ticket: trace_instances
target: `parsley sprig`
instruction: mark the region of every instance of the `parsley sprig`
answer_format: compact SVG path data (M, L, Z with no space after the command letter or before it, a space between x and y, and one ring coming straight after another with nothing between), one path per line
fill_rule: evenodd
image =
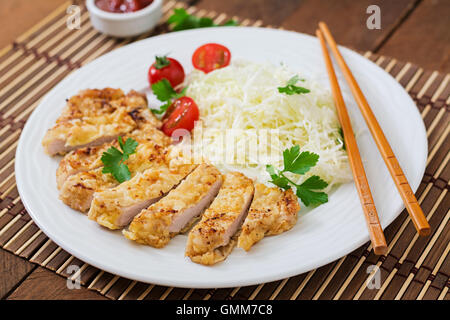
M155 114L162 115L166 112L168 108L172 103L175 100L185 95L187 88L186 86L180 93L176 92L167 79L163 79L151 85L151 87L153 92L156 96L159 101L166 102L157 109L150 109Z
M284 168L281 170L276 169L273 165L267 165L266 169L271 177L271 183L272 183L285 190L290 189L293 185L296 189L296 194L306 206L314 205L319 205L328 202L328 195L324 192L319 192L314 190L321 190L327 187L328 183L323 180L318 176L314 175L310 177L301 184L297 184L290 179L284 174L287 172L302 175L308 172L311 168L315 166L319 159L319 155L306 151L300 153L300 147L297 145L289 149L284 150L283 155Z
M197 17L193 15L188 14L184 8L177 8L169 18L167 22L169 24L173 24L173 31L177 31L191 29L209 27L220 26L220 25L215 24L211 18L203 17ZM233 20L228 20L230 21L225 22L222 26L235 26L239 24Z
M119 136L118 139L119 144L122 151L113 146L103 153L101 159L104 165L101 173L111 173L114 178L120 183L128 180L132 177L128 167L124 162L129 159L130 155L135 153L138 145L138 142L131 138L128 138L124 143L122 137Z
M154 65L157 70L161 69L169 65L170 65L170 61L167 58L167 56L155 56L155 63Z
M286 86L284 87L278 87L278 91L281 93L284 93L288 95L309 93L311 91L308 89L303 87L297 86L296 85L296 84L300 79L298 75L295 75L288 81Z

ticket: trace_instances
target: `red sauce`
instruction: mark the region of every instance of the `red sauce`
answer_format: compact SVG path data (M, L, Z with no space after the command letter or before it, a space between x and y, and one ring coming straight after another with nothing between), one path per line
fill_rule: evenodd
M146 7L151 4L154 0L96 0L95 5L99 8L104 11L115 13L121 13L134 12L142 9Z

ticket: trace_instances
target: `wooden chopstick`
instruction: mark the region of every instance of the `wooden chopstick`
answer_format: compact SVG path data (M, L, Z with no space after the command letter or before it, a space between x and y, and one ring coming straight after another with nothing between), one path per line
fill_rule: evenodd
M365 172L347 110L327 48L325 41L321 32L317 29L316 34L320 41L327 70L337 111L338 116L343 132L344 140L348 155L350 165L358 193L366 220L369 234L375 254L384 256L387 252L387 246L386 242L373 199Z
M430 227L426 218L400 166L398 161L366 99L340 52L334 39L328 27L324 22L320 22L319 27L335 58L342 71L370 131L382 156L391 175L395 183L403 201L413 223L419 235L425 236L430 234Z

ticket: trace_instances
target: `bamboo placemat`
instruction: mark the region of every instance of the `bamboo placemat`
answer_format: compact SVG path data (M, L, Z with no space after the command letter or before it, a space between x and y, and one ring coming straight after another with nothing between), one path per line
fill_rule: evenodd
M419 238L405 210L384 232L389 246L387 256L375 257L369 242L345 257L315 270L290 278L260 285L222 289L187 289L167 287L142 283L123 278L100 270L81 261L60 248L53 242L34 224L21 202L16 186L14 171L15 151L22 128L30 114L47 92L68 74L103 54L131 42L169 31L163 22L153 32L129 39L113 39L96 32L92 27L83 1L68 1L8 47L0 51L0 245L5 249L32 262L45 267L64 277L81 277L81 284L112 299L438 299L450 300L450 272L450 198L448 194L450 173L449 105L450 99L450 74L426 71L417 66L367 52L364 55L389 72L406 89L417 104L426 126L429 146L429 153L425 175L416 195L432 226L432 234L426 238ZM80 30L69 30L66 26L66 8L71 3L80 4L82 9ZM217 24L230 18L225 15L189 7L187 12L213 18ZM369 289L366 284L372 277L373 273L368 272L368 268L381 272L381 288ZM175 7L181 7L186 5L167 0L164 4L164 22ZM262 26L263 22L233 17L242 25ZM69 274L67 268L70 264L81 267L76 274Z

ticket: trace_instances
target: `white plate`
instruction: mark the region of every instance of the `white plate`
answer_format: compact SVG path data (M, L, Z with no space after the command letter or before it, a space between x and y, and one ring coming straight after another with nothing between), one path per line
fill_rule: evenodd
M199 45L209 42L218 42L230 48L233 57L256 61L285 62L291 69L329 85L317 38L298 33L260 28L229 27L204 29L173 33L154 37L120 48L97 59L67 77L48 93L26 123L18 145L16 157L16 177L21 199L34 221L53 241L78 258L101 269L130 279L162 285L182 287L211 288L251 285L280 279L303 273L333 261L349 253L363 244L369 239L360 203L353 183L343 185L330 195L328 203L308 212L302 209L297 225L290 231L278 236L265 238L247 253L236 247L227 260L212 267L200 266L183 256L187 236L177 236L162 250L136 244L124 238L121 233L108 231L78 212L71 210L58 199L55 174L59 159L44 155L41 140L46 130L53 125L65 103L64 99L73 95L83 88L117 87L126 90L147 86L147 70L155 55L168 53L180 61L188 73L191 69L191 55ZM403 88L385 71L353 51L342 48L342 52L368 100L414 190L418 187L424 172L427 154L427 141L424 125L415 105ZM404 207L390 176L347 87L343 85L344 96L358 132L358 142L382 224L384 228L395 219Z

